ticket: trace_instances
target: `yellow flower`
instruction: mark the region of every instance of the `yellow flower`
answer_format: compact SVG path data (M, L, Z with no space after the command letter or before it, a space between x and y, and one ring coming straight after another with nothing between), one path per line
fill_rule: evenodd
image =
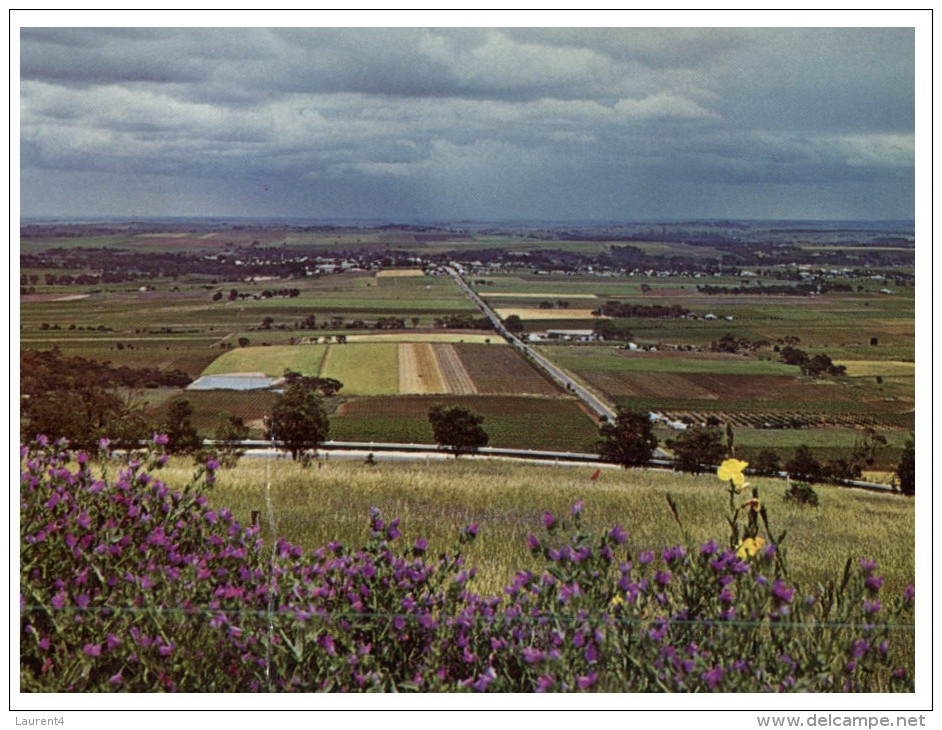
M613 608L624 604L624 599L620 594L616 594L611 601L610 606Z
M737 548L737 556L741 559L745 559L748 557L754 557L765 544L765 540L761 536L757 536L754 538L746 538L740 542Z
M732 481L734 485L738 490L745 486L745 476L743 472L749 463L732 458L724 461L720 466L717 472L718 478L723 481Z
M759 512L761 505L759 499L755 498L751 498L742 504L739 509L743 509L750 508L755 512Z

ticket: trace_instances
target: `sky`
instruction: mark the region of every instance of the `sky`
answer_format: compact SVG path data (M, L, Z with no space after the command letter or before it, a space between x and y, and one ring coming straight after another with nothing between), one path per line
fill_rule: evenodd
M20 208L22 217L179 216L363 219L391 221L528 220L618 221L689 218L914 219L915 35L913 28L472 28L144 28L22 27L20 31Z

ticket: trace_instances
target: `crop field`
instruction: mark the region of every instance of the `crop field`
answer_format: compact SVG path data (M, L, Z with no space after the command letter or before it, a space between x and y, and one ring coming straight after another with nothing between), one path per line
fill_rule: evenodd
M515 307L506 307L495 310L502 319L516 315L525 321L555 320L560 318L562 310ZM599 318L591 309L570 308L565 310L564 316L567 321L590 320L595 320Z
M468 344L460 344L455 346L473 383L479 393L534 395L552 397L561 395L559 388L528 363L512 348L498 348Z
M394 343L367 343L365 344L346 344L329 346L321 368L320 376L339 379L344 385L342 393L346 395L386 395L397 394L399 385L398 368L398 346Z
M689 353L628 351L615 347L592 345L546 345L539 348L547 357L564 367L577 371L595 371L677 373L697 374L702 373L727 374L739 376L760 375L794 375L797 371L796 367L777 362L750 359L743 356L720 353Z
M462 333L442 331L403 330L395 333L375 334L353 334L347 336L347 341L351 343L390 342L403 343L407 342L444 343L458 344L463 343L497 345L507 345L506 341L495 334L486 334Z
M327 347L322 345L298 345L293 346L249 347L230 350L222 354L203 371L203 375L246 373L263 373L271 377L280 377L286 369L310 376L319 376Z
M331 418L331 438L340 440L385 441L412 443L435 443L428 419L429 408L435 403L464 406L484 416L483 426L489 437L489 446L575 451L590 450L597 438L598 427L576 400L490 395L439 395L357 398L341 404Z

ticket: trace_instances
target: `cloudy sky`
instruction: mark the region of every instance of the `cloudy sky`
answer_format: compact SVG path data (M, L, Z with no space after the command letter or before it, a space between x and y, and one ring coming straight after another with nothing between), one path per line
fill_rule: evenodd
M394 221L475 219L626 220L698 217L765 218L913 218L914 205L914 32L912 28L480 28L234 28L22 28L20 36L21 213L25 216L244 216L381 219Z

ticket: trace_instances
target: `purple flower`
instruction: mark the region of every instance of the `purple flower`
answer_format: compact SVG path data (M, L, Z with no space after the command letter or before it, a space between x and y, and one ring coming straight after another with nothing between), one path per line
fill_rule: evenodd
M167 434L159 434L155 432L153 434L153 442L158 445L165 445L169 442L169 438Z
M478 533L478 523L472 523L465 528L465 534L470 537L476 537Z
M862 657L869 652L871 646L870 642L865 639L861 639L853 642L852 647L852 655L856 658Z
M706 556L712 555L718 551L719 545L712 539L706 543L701 545L700 549L701 555Z
M106 645L108 650L112 650L121 644L121 640L116 635L112 633L108 633L106 640Z
M581 514L583 509L584 505L582 500L578 500L571 508L571 514L575 516Z
M911 583L906 586L903 593L903 600L906 602L910 602L914 600L915 592L914 584Z
M540 543L538 539L534 534L530 533L527 537L527 545L531 552L534 552L538 550L540 546Z
M542 518L542 521L545 529L550 530L556 523L556 518L552 513L548 511L544 511Z
M101 644L85 644L83 650L84 653L89 656L96 657L100 656L101 652Z
M884 582L883 576L869 574L865 580L865 586L874 593L879 591Z
M622 544L629 538L629 533L624 530L620 525L615 525L609 533L609 536L618 544Z
M785 603L789 603L793 600L795 589L787 586L785 582L780 579L775 581L772 588L772 592L776 599Z
M864 611L870 614L874 614L880 611L882 607L881 601L875 599L873 600L865 599L863 602Z
M876 561L864 558L860 558L860 563L861 567L869 574L876 569L877 565Z
M706 681L711 691L715 691L717 687L724 677L725 673L721 666L718 665L700 675L702 680Z
M598 653L598 649L594 642L590 642L586 647L584 651L584 658L587 663L597 663L599 655Z
M428 545L428 541L424 538L416 538L413 548L414 553L418 555L423 554L427 549Z
M640 552L638 556L638 560L640 564L650 564L654 559L654 555L653 551L648 550Z
M472 686L476 692L485 692L490 683L496 678L496 673L494 669L489 666L485 673L481 674Z
M597 672L592 672L587 675L578 677L577 680L577 687L581 690L587 690L596 684L598 677Z
M62 608L65 604L67 600L66 594L60 590L51 600L52 607L57 608Z
M171 643L170 645L161 645L158 650L158 654L161 656L170 656L174 652L175 648L175 644Z
M101 438L98 443L99 449L103 450L107 450L110 444L110 440L106 438Z
M670 563L676 560L682 559L686 555L686 551L684 547L680 545L678 545L665 549L662 554L662 557L665 562Z
M207 461L205 465L208 471L215 471L219 469L219 462L215 457L210 457Z
M529 664L533 664L542 661L545 657L544 651L531 647L524 647L521 652L525 661Z
M542 675L536 679L536 693L544 693L550 690L554 686L555 682L551 675Z
M672 574L671 571L657 571L655 578L655 582L661 586L665 586L669 584L672 578Z

